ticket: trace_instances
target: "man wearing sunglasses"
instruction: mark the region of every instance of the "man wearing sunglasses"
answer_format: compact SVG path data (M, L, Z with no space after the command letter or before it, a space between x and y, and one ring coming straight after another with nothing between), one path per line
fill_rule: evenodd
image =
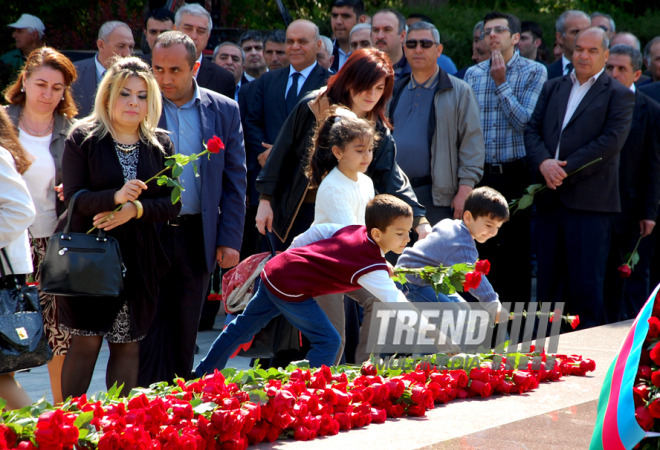
M393 135L397 145L397 162L409 178L417 198L426 207L426 216L433 225L445 218L461 218L465 199L482 177L485 152L484 142L479 120L479 107L476 97L467 83L447 74L436 62L443 50L438 30L430 23L420 21L410 25L405 44L405 56L413 71L396 82L390 108L389 116L395 125Z
M532 180L525 158L524 130L532 114L543 85L547 79L546 69L543 65L522 57L515 47L520 39L521 23L514 15L492 12L485 16L482 35L491 53L491 58L468 69L464 79L474 90L480 107L480 116L486 151L484 174L480 185L492 187L502 193L509 201L520 197ZM531 291L531 253L530 208L517 213L514 219L499 231L498 236L478 246L481 257L491 261L493 269L489 275L489 279L501 297L523 302L529 302ZM515 283L511 283L508 268L516 266L517 278Z

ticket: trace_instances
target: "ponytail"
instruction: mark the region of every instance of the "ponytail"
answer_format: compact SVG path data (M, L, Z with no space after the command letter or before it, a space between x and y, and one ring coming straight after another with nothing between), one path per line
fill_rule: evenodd
M305 174L310 181L311 187L315 188L319 186L326 175L339 164L331 149L336 146L343 150L347 144L357 138L364 137L375 139L374 124L367 120L358 118L352 111L340 106L333 106L327 116L318 123L313 139L314 147L309 157L305 170Z

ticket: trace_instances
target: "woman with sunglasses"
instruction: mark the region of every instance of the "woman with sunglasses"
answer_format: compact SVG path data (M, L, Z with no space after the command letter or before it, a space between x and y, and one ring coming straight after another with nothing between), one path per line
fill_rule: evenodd
M388 56L374 48L354 51L339 72L329 79L327 88L311 92L300 100L298 104L290 113L274 144L266 163L257 180L256 186L261 195L256 221L260 233L272 232L275 249L282 250L287 249L293 238L307 230L314 220L316 189L311 188L304 171L312 149L312 137L318 121L327 116L332 106L342 104L354 112L357 117L367 119L375 123L378 144L374 148L372 161L365 174L372 179L376 192L392 194L402 199L412 207L414 215L414 228L423 236L430 227L424 215L425 210L418 202L405 174L400 170L396 162L396 148L391 132L391 125L385 114L387 104L391 97L394 83L394 72ZM328 299L319 303L335 326L345 341L343 302L339 299ZM366 350L366 337L362 342L363 354ZM359 303L367 303L368 294Z

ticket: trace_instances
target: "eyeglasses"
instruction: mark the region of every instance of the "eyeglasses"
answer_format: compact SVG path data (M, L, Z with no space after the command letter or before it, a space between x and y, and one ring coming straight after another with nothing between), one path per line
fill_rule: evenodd
M408 49L415 49L419 43L423 49L427 49L431 48L435 45L439 45L438 44L431 40L425 39L420 40L410 39L411 40L407 40L405 44Z
M486 36L491 34L491 32L495 32L497 34L501 34L505 32L505 31L509 31L510 33L510 29L508 27L500 26L496 26L492 28L487 28L483 30L482 37L482 39Z

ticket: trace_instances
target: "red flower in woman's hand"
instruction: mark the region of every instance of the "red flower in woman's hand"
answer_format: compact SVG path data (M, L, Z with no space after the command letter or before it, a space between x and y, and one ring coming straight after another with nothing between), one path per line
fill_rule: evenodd
M207 146L209 153L219 153L220 151L225 149L225 146L221 138L215 136L210 140L208 141Z
M490 270L490 264L488 260L480 260L476 262L475 267L475 271L480 273L487 276Z

